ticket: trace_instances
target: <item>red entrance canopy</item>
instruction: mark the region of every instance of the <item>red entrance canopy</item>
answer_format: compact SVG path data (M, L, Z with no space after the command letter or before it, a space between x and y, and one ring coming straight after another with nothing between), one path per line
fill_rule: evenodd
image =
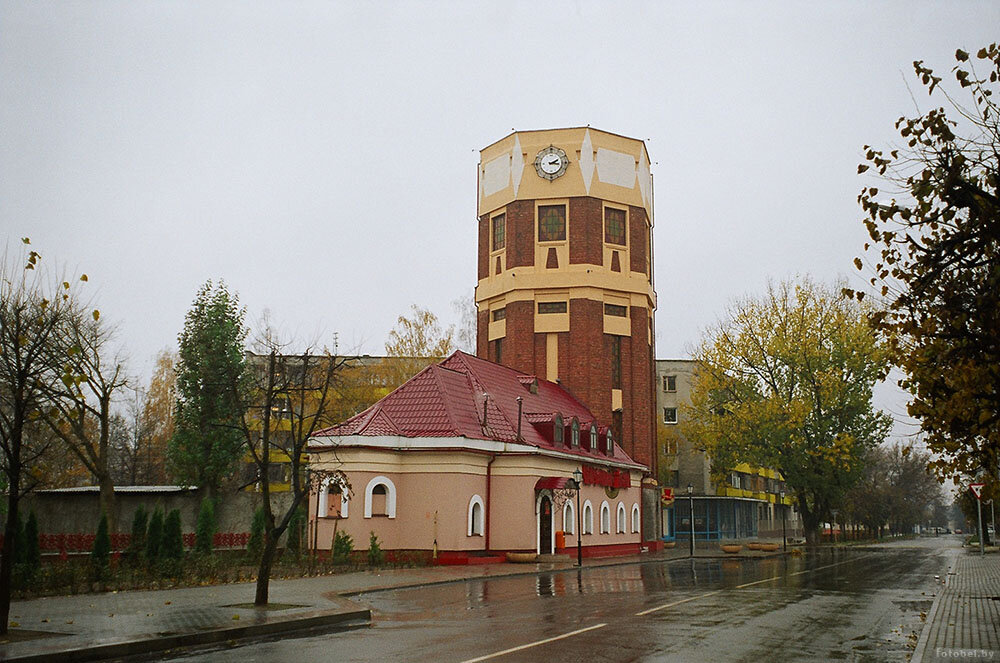
M540 477L535 485L535 490L537 491L545 489L554 490L563 489L568 487L572 487L573 479L569 477Z

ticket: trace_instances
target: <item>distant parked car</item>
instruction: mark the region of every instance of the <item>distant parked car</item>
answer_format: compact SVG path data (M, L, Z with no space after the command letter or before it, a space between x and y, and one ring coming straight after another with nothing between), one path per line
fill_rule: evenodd
M956 529L955 532L955 534L961 534L963 533L961 529Z

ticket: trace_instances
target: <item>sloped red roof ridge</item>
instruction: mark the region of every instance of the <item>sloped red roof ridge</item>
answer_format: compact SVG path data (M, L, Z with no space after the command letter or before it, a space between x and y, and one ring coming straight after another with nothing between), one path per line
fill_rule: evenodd
M560 385L457 351L439 364L429 366L366 410L337 425L317 432L314 437L379 436L424 437L454 437L524 444L588 457L607 458L604 454L579 447L570 448L553 444L535 424L547 423L558 413L567 425L575 416L582 426L597 420L586 406ZM612 460L634 463L616 443ZM521 439L517 437L518 397L522 398L521 411L522 416ZM537 383L536 394L530 387Z

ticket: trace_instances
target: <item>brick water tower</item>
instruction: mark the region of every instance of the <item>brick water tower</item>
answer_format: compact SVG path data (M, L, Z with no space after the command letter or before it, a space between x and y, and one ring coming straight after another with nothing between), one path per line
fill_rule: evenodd
M653 195L649 161L644 142L587 127L515 132L482 150L478 176L479 253L476 298L478 313L477 355L564 385L613 430L614 438L632 458L656 471L653 315L657 303L652 281L651 243Z

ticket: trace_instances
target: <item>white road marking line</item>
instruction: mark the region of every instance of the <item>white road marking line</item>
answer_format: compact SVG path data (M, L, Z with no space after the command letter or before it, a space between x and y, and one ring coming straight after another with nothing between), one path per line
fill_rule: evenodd
M567 638L589 631L605 627L607 623L601 623L595 625L553 637L486 655L464 661L461 663L475 663L502 656L519 651L530 648Z
M698 599L721 593L723 590L714 591L684 599L652 608L636 613L635 616L644 616L655 612Z
M738 589L776 580L785 577L790 577L825 569L840 565L857 561L857 558L823 566L805 570L794 573L781 576L777 576L747 583L733 587L733 589ZM688 602L720 593L725 590L717 590L659 606L635 613L635 616L644 616L665 609ZM863 555L859 557L865 557L869 555Z

